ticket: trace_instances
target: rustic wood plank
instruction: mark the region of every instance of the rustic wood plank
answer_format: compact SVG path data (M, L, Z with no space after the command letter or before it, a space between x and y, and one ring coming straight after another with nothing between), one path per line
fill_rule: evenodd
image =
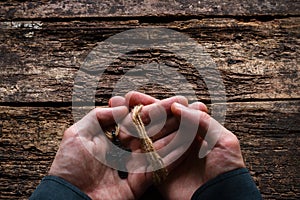
M0 199L28 199L28 198L38 183L40 178L44 176L47 172L53 159L63 132L72 122L70 115L70 108L44 108L40 107L30 108L31 107L25 108L1 107L0 116L2 128L1 135L1 179L0 184L1 192Z
M236 16L279 15L285 16L288 15L299 15L300 5L298 0L255 0L251 1L227 0L169 0L165 1L151 0L130 0L132 1L116 0L112 1L108 0L97 1L77 0L59 1L55 0L47 1L28 1L22 2L14 0L16 1L8 1L0 2L0 20L27 18L25 19L40 18L73 18L94 17L98 17L151 16L203 16L211 15L218 16L222 15Z
M170 28L184 33L193 38L206 49L218 67L222 75L226 90L228 101L241 101L283 99L299 99L300 95L299 86L299 52L300 18L293 18L277 19L265 22L255 20L246 22L235 19L222 18L218 19L209 19L182 21L143 23L138 20L112 21L35 22L30 21L0 22L0 54L0 102L71 102L74 80L77 71L90 51L100 42L117 33L133 28L155 26ZM191 65L181 58L169 52L149 51L137 51L118 59L107 68L100 81L96 95L97 101L105 104L113 91L114 85L125 73L139 65L151 62L158 62L173 68L182 74L193 87L196 92L197 97L209 103L210 97L203 80ZM142 90L157 96L173 95L172 91L157 85L145 85ZM138 73L131 73L129 82L134 82L137 78L141 78ZM83 95L79 101L86 101L87 97ZM174 85L181 82L174 79ZM126 92L126 87L120 92ZM185 89L181 92L185 95Z
M218 66L224 81L228 101L243 102L227 104L226 127L235 132L240 139L247 164L265 199L300 199L300 177L298 171L300 146L299 69L300 3L296 0L278 1L270 0L240 1L218 0L206 1L187 0L158 1L154 0L136 1L103 1L99 2L79 0L57 1L25 1L11 0L0 2L0 105L11 105L16 107L0 107L0 144L1 154L0 199L27 199L42 177L46 174L57 149L63 131L72 123L71 108L58 106L70 105L75 75L88 53L100 42L117 33L133 28L155 26L170 28L187 34L204 46ZM136 66L151 62L158 62L176 69L193 85L198 99L210 102L209 94L203 80L186 61L169 52L155 51L137 51L120 58L107 68L98 86L96 98L100 105L106 104L114 89L114 85L126 72L131 71L128 82L132 83L139 78L140 70ZM148 84L138 89L160 98L174 95L171 90L160 85ZM18 107L24 105L35 106L57 106L55 107ZM86 101L87 97L83 94L78 101ZM129 88L123 87L119 92L124 93ZM183 89L182 93L190 97L188 92ZM174 86L181 82L175 79Z
M298 170L299 165L300 139L299 135L300 133L300 101L279 101L275 102L254 102L232 103L227 103L227 112L225 126L232 131L239 137L246 163L252 174L265 199L299 199L300 195L300 189L299 185L300 177ZM0 188L1 190L0 199L27 199L40 180L47 172L57 149L64 130L73 123L71 112L71 107L0 107L1 131L1 169Z

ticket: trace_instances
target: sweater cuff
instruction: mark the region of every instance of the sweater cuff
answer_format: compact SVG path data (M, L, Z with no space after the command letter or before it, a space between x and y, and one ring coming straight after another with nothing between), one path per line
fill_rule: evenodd
M90 198L78 188L65 180L59 177L55 176L49 176L51 175L44 177L41 182L33 193L30 198L30 200L36 200L40 199L47 200L66 200L70 199L75 200L91 200L91 198Z
M261 195L247 169L245 168L240 168L220 175L213 179L207 182L195 191L191 199L194 200L206 199L210 200L219 199L242 200L260 200L262 199Z

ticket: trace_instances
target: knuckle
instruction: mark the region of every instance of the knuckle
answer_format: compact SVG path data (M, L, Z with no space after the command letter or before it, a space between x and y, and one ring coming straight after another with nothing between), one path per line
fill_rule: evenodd
M179 95L177 96L176 97L176 102L186 106L188 106L188 100L183 96Z
M75 135L74 131L73 131L72 127L70 127L64 131L63 137L65 138L69 138Z
M197 102L196 107L197 105L197 109L199 109L199 110L207 113L208 111L207 106L203 103L201 102Z
M91 112L93 112L97 113L101 112L103 108L99 107L97 107L91 110Z
M199 111L200 115L200 120L204 121L208 121L211 120L211 116L205 112L201 111Z
M230 132L229 134L226 134L226 137L224 137L222 142L224 146L230 149L236 149L240 147L240 144L238 139L237 136Z

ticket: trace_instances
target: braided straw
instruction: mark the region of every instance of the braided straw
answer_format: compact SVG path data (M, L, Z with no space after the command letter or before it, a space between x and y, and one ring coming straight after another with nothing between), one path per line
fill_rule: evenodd
M163 161L159 154L156 151L153 145L152 141L147 134L145 128L144 124L139 114L143 107L143 105L139 105L134 107L132 114L132 119L134 123L135 127L138 132L139 136L141 139L142 150L147 153L147 159L153 168L154 169L159 169L153 172L153 180L155 184L159 184L164 180L165 180L168 174L168 172L164 165Z

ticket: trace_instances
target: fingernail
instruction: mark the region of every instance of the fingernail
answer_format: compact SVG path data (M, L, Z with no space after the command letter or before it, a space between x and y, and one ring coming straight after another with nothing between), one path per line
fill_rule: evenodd
M178 108L180 109L184 109L186 107L184 106L183 105L176 102L173 104Z
M180 110L186 110L189 109L185 106L179 103L175 103L175 107Z
M188 100L183 96L178 96L178 103L182 104L180 105L188 106Z

